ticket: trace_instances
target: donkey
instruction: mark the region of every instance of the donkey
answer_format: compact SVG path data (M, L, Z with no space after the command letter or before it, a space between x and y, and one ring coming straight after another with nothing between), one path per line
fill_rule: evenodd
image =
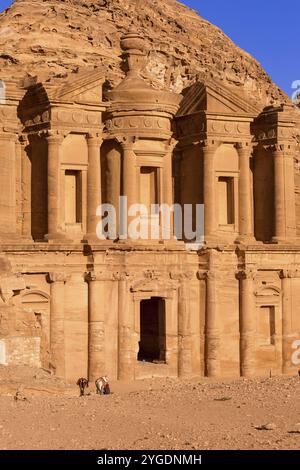
M105 376L98 378L95 382L96 390L96 394L105 395L111 394L110 393L110 387L108 381L108 377L106 376Z
M88 379L84 378L79 378L76 384L80 389L80 397L84 396L85 391L86 390L84 389L89 387L89 384Z

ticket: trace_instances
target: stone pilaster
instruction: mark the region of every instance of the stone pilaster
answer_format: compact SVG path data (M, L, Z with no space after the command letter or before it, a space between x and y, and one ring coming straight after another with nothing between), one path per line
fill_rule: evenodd
M87 184L87 240L97 241L96 231L98 220L96 213L98 207L101 203L101 173L100 150L102 139L100 136L90 136L87 138L88 148L88 161Z
M209 241L210 238L214 236L217 229L216 210L216 192L215 169L215 165L214 163L217 146L211 143L207 143L203 148L204 170L204 179L203 183L204 191L204 228L205 240Z
M293 351L292 344L294 340L298 339L298 335L293 331L292 316L293 318L293 303L292 294L293 296L292 286L293 280L300 277L300 271L293 269L285 269L280 272L280 276L282 285L282 370L283 374L288 374L296 368L291 363Z
M171 140L168 150L164 158L164 179L163 184L164 190L163 203L167 205L170 208L172 208L174 203L173 192L173 152L174 148L177 143L175 140ZM174 216L173 211L170 211L171 216L170 219L170 238L173 239L174 237Z
M3 242L7 242L11 238L15 238L17 235L16 230L17 226L16 221L17 217L16 216L17 207L16 200L16 143L17 137L15 134L5 133L0 133L0 186L1 190L0 195L0 215L1 221L0 234L0 238Z
M254 287L255 271L251 269L238 272L237 277L240 282L240 366L241 376L246 377L252 377L255 373L255 345L256 323L256 317L254 293Z
M133 151L134 138L128 138L127 140L121 141L121 145L123 153L122 190L122 195L127 197L127 210L134 204L138 203L137 192L137 185L136 162L136 156L134 150ZM127 238L130 238L130 234L128 232L128 228L132 219L131 217L127 217Z
M15 153L16 161L15 159L16 177L16 231L19 238L22 234L22 218L23 220L22 213L22 176L21 178L22 170L22 166L21 162L22 158L21 143L18 137L15 144Z
M31 161L27 152L29 151L29 144L28 140L26 136L21 136L20 140L21 154L21 187L22 215L22 237L28 240L32 240L31 227L31 180L32 168Z
M251 144L237 144L237 149L239 157L239 241L249 242L254 240L253 233L252 201L251 186L251 180L250 161L252 150Z
M65 330L64 326L65 318L64 306L65 296L65 283L68 279L66 273L55 272L49 273L50 291L50 368L54 370L56 375L61 377L65 377Z
M272 148L272 152L274 161L274 194L275 199L274 203L275 211L275 224L274 241L281 242L291 242L296 240L296 212L295 193L294 176L293 153L288 145L277 145Z

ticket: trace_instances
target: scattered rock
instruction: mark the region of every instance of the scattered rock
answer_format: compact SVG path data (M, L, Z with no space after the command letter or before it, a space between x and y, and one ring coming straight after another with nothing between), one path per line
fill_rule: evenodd
M264 424L259 426L255 426L255 429L260 430L267 430L265 431L275 430L277 428L276 424L272 423L266 423L268 424Z
M230 397L224 396L226 397L216 398L215 397L214 401L219 401L221 402L228 401L232 400L232 397Z

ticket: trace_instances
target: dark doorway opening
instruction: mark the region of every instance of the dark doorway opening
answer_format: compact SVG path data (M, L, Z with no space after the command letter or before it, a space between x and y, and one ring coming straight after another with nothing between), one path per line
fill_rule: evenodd
M165 303L162 298L154 297L153 298L141 301L140 306L140 337L138 357L139 361L162 363L166 363L166 336L165 313Z

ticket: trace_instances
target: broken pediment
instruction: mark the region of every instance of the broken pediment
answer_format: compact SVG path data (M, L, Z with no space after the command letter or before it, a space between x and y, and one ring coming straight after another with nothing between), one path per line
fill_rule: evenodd
M255 116L259 114L259 109L254 106L245 99L244 96L240 96L222 83L220 82L209 80L210 81L196 83L186 90L178 112L176 116L182 116L204 111L214 114L227 115L248 115L250 114Z
M52 100L57 101L72 102L93 104L98 105L102 102L102 86L104 82L103 70L95 70L77 74L75 78L71 78L66 84L61 87L57 88L55 92L51 95Z

